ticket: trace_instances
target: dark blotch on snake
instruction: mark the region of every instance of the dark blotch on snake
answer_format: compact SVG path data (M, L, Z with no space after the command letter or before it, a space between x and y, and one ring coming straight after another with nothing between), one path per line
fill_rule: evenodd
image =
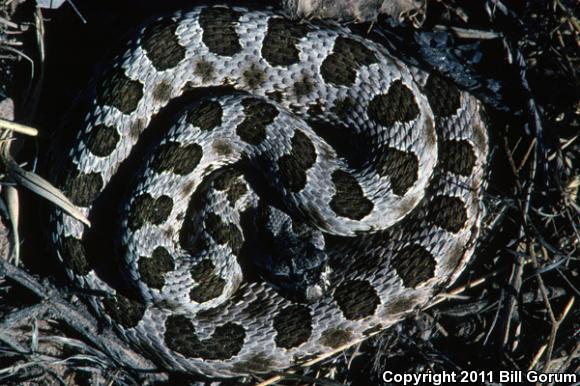
M72 202L74 204L81 207L87 207L92 204L103 187L103 183L101 175L97 173L82 174L73 166L67 170L67 171L62 184L62 190L65 194Z
M310 29L306 24L299 24L283 18L271 18L268 22L268 29L264 38L262 46L262 55L269 64L273 66L287 66L299 62L299 51L296 45L299 43L300 39L307 35Z
M372 202L365 197L363 192L355 177L344 171L338 170L332 173L332 181L336 191L330 203L332 210L340 216L356 220L360 220L370 213L374 206Z
M190 320L182 315L173 315L168 317L165 323L165 332L164 337L168 348L190 358L200 358L210 360L225 360L234 356L239 353L243 346L246 334L244 329L240 324L229 322L216 328L210 339L201 340L197 337L195 328Z
M240 197L247 192L247 188L240 178L241 174L240 172L229 169L220 176L214 181L214 185L217 190L223 191L227 191L227 198L231 205L234 205Z
M367 66L378 61L374 52L361 43L352 39L343 37L338 37L335 41L333 52L325 58L321 65L320 72L322 77L326 83L338 86L351 86L355 82L358 69L362 66Z
M367 281L361 280L348 280L339 285L334 292L334 298L345 317L350 320L357 320L374 314L376 307L380 304L380 300L376 291Z
M192 279L196 281L200 281L204 279L204 277L214 273L215 266L211 260L204 259L195 265L191 271L191 275Z
M129 135L132 139L133 141L137 142L137 141L139 137L146 127L145 124L144 120L140 118L137 118L133 123L132 121L129 131Z
M92 269L87 259L85 250L82 241L71 236L67 236L62 239L62 247L63 253L60 254L67 267L72 270L75 274L83 276L88 274Z
M259 145L266 137L266 127L273 122L280 112L272 105L258 98L246 98L241 101L245 115L244 120L237 126L236 131L237 135L244 141L252 145Z
M246 302L247 306L243 311L244 315L251 319L256 319L270 311L265 305L269 300L260 297L251 302Z
M446 117L454 115L461 105L460 98L460 93L456 86L439 76L431 74L428 79L424 88L424 91L435 116Z
M283 101L284 99L284 93L278 90L275 90L273 91L266 92L266 96L270 99L274 101L279 103Z
M253 62L246 70L244 70L242 74L244 82L250 89L254 89L260 86L265 82L266 78L266 74L264 70L259 67Z
M223 156L227 156L233 153L233 148L231 144L228 139L220 139L222 140L217 140L213 143L212 147L213 149L218 155Z
M311 104L310 104L307 111L307 115L311 117L317 117L322 115L324 111L323 108L322 104L319 102L315 102Z
M379 252L363 252L361 255L357 254L353 256L351 264L352 269L358 272L375 272L381 268L384 265L383 260L383 254ZM364 243L371 245L378 243L382 243L383 241L379 239L380 235L376 238L372 237L374 236L364 238ZM327 248L335 247L332 244L336 243L337 239L328 236L326 242ZM344 265L339 256L339 259L332 262L333 266L340 269ZM341 244L335 246L340 248Z
M226 302L219 305L215 307L201 310L195 314L195 318L197 321L204 322L210 322L215 321L215 319L224 314L228 308L230 302Z
M450 232L455 233L459 232L463 227L467 219L467 214L465 206L461 198L441 195L435 197L429 202L429 206L427 211L429 214L429 222L442 228Z
M97 103L101 105L113 106L126 115L134 112L143 96L143 84L138 81L132 80L126 76L123 69L119 67L113 67L107 74L99 85L97 85L96 95Z
M348 330L345 330L331 327L324 331L321 335L319 342L324 345L335 349L348 343L349 343L352 338L352 332Z
M405 313L413 309L419 302L417 298L413 296L410 296L391 301L383 307L382 315L386 317L391 317L394 315Z
M419 162L415 154L408 152L401 151L397 149L389 147L384 147L379 153L375 162L377 171L380 176L384 176L388 175L390 177L391 187L394 193L403 197L410 187L411 188L418 178L418 172Z
M225 280L215 274L215 265L209 260L201 260L191 271L191 278L196 281L196 286L189 291L190 299L198 303L206 302L221 295L225 286Z
M196 127L202 130L211 130L221 125L222 122L223 110L219 102L212 100L203 100L187 112L186 121Z
M138 270L143 281L150 287L160 289L164 286L165 282L164 277L166 273L174 269L174 265L173 260L168 251L163 247L159 246L154 249L151 257L140 257L138 264Z
M220 7L204 8L199 15L199 24L203 30L202 37L202 41L212 53L224 56L232 56L241 51L239 37L236 31L236 25L241 15L239 12L228 8Z
M169 216L173 207L173 201L169 196L163 195L155 199L147 192L136 197L131 204L131 209L128 216L128 226L133 230L139 229L146 223L150 223L156 225L163 223Z
M159 103L164 104L170 100L171 98L172 85L169 83L164 81L156 85L153 91L153 98Z
M227 243L233 254L238 255L243 243L243 238L241 233L235 225L231 223L226 223L222 221L221 217L213 213L208 213L204 221L205 222L206 230L218 244L223 245Z
M254 355L247 360L242 361L235 363L232 367L232 371L236 372L240 374L265 373L275 368L275 364L276 362L269 357L264 353L259 353Z
M102 302L106 313L114 320L126 329L131 328L136 326L142 318L146 308L144 304L118 293L117 295L103 299Z
M305 96L306 96L312 92L314 88L314 84L311 78L304 76L302 79L294 83L294 94L299 98Z
M194 74L201 78L202 82L208 82L212 80L213 79L215 70L213 65L209 62L203 60L199 60L195 65L194 72Z
M468 176L471 174L476 162L476 157L471 144L465 140L449 140L443 141L439 144L439 160L441 168L455 174L458 174L464 176Z
M339 116L337 117L343 118L347 117L353 110L356 105L356 101L351 97L345 97L345 98L337 100L334 106L330 110Z
M111 154L115 149L120 137L116 128L97 123L91 130L86 139L84 139L85 144L92 154L101 157L105 157Z
M316 150L310 139L300 130L296 130L291 141L291 152L279 158L278 162L280 177L285 188L293 192L298 192L303 189L306 184L306 171L313 166L316 160Z
M158 71L163 71L177 66L185 57L185 48L180 45L176 34L177 24L171 18L165 18L154 22L147 26L143 32L141 39L141 45L145 51L146 55Z
M191 180L184 182L180 185L179 190L180 190L180 194L185 197L191 195L196 186L197 186L196 181L192 180Z
M403 285L408 288L414 288L420 284L434 277L435 268L436 262L432 254L422 246L417 244L411 244L396 252L396 253L391 262L392 265L403 282Z
M275 338L276 346L288 349L295 347L297 347L308 340L312 332L312 319L308 307L300 305L292 305L282 309L274 318L273 322L273 326L277 333Z
M390 127L397 122L408 122L413 120L418 116L420 111L414 96L409 87L403 84L401 80L396 80L391 85L387 93L375 95L370 102L367 110L369 118L375 122L386 127Z
M183 146L177 142L169 142L161 145L158 148L151 166L156 172L170 171L179 175L186 175L192 172L199 163L202 157L202 149L200 145L194 143Z

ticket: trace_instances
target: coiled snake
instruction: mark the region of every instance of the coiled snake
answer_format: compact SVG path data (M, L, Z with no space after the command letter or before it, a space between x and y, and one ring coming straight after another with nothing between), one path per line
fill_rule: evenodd
M157 19L143 26L91 88L82 124L70 146L53 172L53 180L89 218L102 216L105 230L90 229L57 209L52 210L52 242L67 271L80 285L109 294L92 298L93 307L116 327L121 336L168 368L220 378L285 369L384 329L427 302L460 274L473 252L482 216L481 199L488 151L487 130L479 101L440 78L410 67L388 54L384 48L333 24L294 22L272 12L225 7L199 7ZM309 261L313 254L324 263L299 295L267 277L263 262L277 262L279 255ZM120 211L102 215L100 204L113 184L122 186ZM153 125L174 100L187 93L197 96L178 113ZM113 243L102 235L121 233ZM114 279L117 265L126 281ZM261 269L251 269L254 257ZM122 169L129 178L115 176Z

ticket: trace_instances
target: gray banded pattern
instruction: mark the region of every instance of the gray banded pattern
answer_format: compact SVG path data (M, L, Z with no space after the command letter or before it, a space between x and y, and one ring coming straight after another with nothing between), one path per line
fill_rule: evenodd
M54 248L71 277L82 286L110 294L90 301L99 315L110 320L124 338L168 368L220 378L282 370L387 328L412 310L422 306L459 275L472 255L482 216L481 198L488 152L487 136L481 103L443 79L406 66L377 45L332 24L297 23L271 12L217 6L196 8L159 19L144 25L87 93L92 102L69 153L52 174L53 181L92 219L112 183L122 184L121 215L109 214L110 229L122 229L114 252L93 251L89 229L56 209L51 215ZM256 227L270 236L271 245L258 253L309 259L301 254L314 253L328 260L318 280L309 284L305 302L299 302L265 280L248 281L238 260L243 260ZM170 101L192 90L204 95L156 129L155 118ZM131 289L123 290L97 273L119 262ZM232 93L208 94L219 87ZM255 190L256 177L263 188Z

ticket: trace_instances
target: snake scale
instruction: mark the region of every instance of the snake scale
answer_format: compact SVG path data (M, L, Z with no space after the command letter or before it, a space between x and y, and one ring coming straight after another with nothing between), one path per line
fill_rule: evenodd
M488 154L487 128L480 102L441 78L410 67L393 57L384 48L332 23L292 21L273 12L221 6L195 8L156 19L143 25L109 67L92 83L79 125L66 128L75 135L52 172L52 179L90 219L101 216L91 229L56 208L51 210L51 242L70 276L82 287L107 295L90 297L99 316L109 321L123 338L167 369L223 378L282 370L297 365L382 330L428 302L459 275L473 254L483 214L482 193ZM284 255L293 263L276 268L284 272L296 261L323 261L296 294L264 269L252 269L252 261L276 264ZM112 185L122 186L112 214L101 214ZM164 112L185 94L196 96L170 114ZM114 243L108 236L118 234Z

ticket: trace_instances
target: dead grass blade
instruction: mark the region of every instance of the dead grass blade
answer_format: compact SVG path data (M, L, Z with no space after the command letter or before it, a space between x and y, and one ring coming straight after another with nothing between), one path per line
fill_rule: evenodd
M8 175L19 185L23 186L38 195L48 200L74 218L89 226L91 225L89 221L81 211L61 192L46 180L34 173L25 170L10 158L5 155L4 160L7 170Z

